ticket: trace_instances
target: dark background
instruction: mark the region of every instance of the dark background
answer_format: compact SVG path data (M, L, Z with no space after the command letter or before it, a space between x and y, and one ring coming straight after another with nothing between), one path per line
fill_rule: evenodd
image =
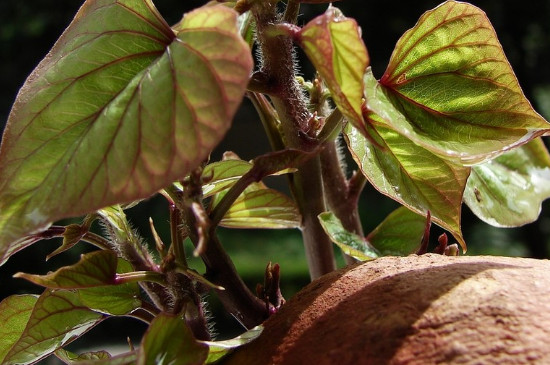
M33 0L21 1L9 0L0 2L0 40L2 44L0 58L0 126L4 125L17 92L30 72L46 54L82 4L80 0ZM505 51L527 96L540 113L550 119L550 1L487 1L471 1L484 10L493 24ZM243 277L251 287L262 280L263 269L268 261L281 262L284 295L289 297L309 280L298 231L237 231L221 230L222 239ZM423 12L438 5L440 1L383 1L345 0L334 4L348 16L356 18L362 29L375 75L379 77L384 71L394 46L401 34L412 26ZM496 229L481 222L464 207L463 218L463 233L469 247L469 254L490 254L544 258L549 257L550 215L548 204L544 204L541 217L537 222L515 229ZM51 241L38 244L16 255L0 268L0 299L14 293L39 292L39 289L21 280L11 278L14 272L23 271L42 274L68 262L76 262L79 254L91 248L84 246L45 262L43 257L60 243ZM233 128L214 156L219 156L223 150L233 150L246 160L267 151L267 143L260 124L249 104L246 100L235 119ZM151 237L146 217L153 216L162 236L167 230L167 211L162 199L154 198L129 212L132 222L144 237ZM397 205L368 188L361 201L361 212L365 231L369 232ZM185 11L203 4L200 0L158 0L154 2L170 24L177 22ZM93 331L119 331L121 336L116 339L123 341L128 332L134 331L135 323L110 320ZM324 11L326 5L303 5L300 25ZM219 317L220 327L216 329L226 336L240 330L231 318ZM300 69L306 79L311 78L313 71L305 61ZM212 300L211 306L215 316L220 316L216 302ZM137 332L144 328L138 324ZM281 182L273 181L276 186Z

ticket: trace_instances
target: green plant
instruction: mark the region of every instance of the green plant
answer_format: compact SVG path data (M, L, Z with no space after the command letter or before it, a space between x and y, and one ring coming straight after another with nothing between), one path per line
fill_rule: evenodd
M63 236L63 245L49 256L68 250L83 240L99 248L75 264L46 275L17 274L46 288L42 295L11 296L0 303L0 357L3 363L33 363L53 353L67 363L137 364L168 362L196 364L215 361L229 349L249 340L259 328L234 341L212 342L200 297L213 290L229 312L247 328L256 328L285 302L279 290L279 265L267 264L265 281L254 296L241 280L215 232L218 226L237 228L301 228L312 279L335 269L333 242L343 249L347 262L372 259L382 255L405 255L425 252L432 221L447 230L465 250L459 221L463 200L481 219L498 226L517 226L537 219L541 202L550 195L550 157L540 137L550 130L547 122L535 112L523 94L488 19L481 10L469 4L449 1L426 14L399 40L383 77L376 81L369 67L369 58L357 23L332 6L301 28L295 24L301 3L329 3L324 0L288 0L281 11L277 0L248 0L206 5L186 14L180 22L170 28L149 0L88 0L48 55L25 82L12 109L0 149L0 262L39 240ZM74 355L62 347L110 316L134 316L150 325L139 347L115 358L104 352ZM230 153L221 161L209 162L209 155L222 140L244 96L253 102L274 151L247 162ZM128 223L123 209L159 192L170 204L171 244L156 238L154 255ZM402 205L365 238L358 215L357 202L366 181ZM293 46L301 47L317 71L310 82L298 76ZM261 180L276 173L287 175L293 198L267 187ZM207 268L203 275L189 266L183 248L188 238ZM342 137L360 170L348 174L337 149ZM440 253L455 254L459 247L447 246L447 236L440 236ZM52 222L84 215L82 223L59 227ZM104 235L91 232L93 222L102 222ZM252 45L257 46L257 60L253 59Z

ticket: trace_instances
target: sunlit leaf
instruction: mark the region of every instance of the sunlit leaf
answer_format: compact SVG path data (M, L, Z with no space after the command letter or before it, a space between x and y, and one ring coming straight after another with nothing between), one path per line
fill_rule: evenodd
M252 163L241 160L235 160L226 160L212 163L206 166L203 172L203 176L209 179L207 183L203 185L203 193L204 197L208 197L226 189L232 185L241 177L252 168Z
M366 177L377 190L421 215L426 215L430 210L433 221L453 234L459 243L465 248L465 243L462 237L460 224L462 195L471 169L442 158L414 143L388 127L375 115L370 115L370 123L366 127L371 129L370 135L376 137L376 141L383 149L379 149L371 143L356 129L348 125L345 131L348 144L353 157Z
M492 160L481 165L477 165L472 168L472 173L468 181L464 195L464 201L479 218L492 225L502 227L511 227L520 226L534 221L538 218L541 208L542 201L550 197L550 156L542 140L536 139L521 147L510 151Z
M458 159L465 163L472 164L488 159L543 134L550 126L542 117L535 112L521 90L513 71L505 56L494 30L485 13L476 7L464 2L448 1L438 7L425 13L414 27L403 35L396 46L387 69L380 81L381 86L369 94L378 93L380 97L390 99L401 116L385 115L376 101L377 97L366 97L369 108L381 116L394 128L404 135L437 154Z
M74 289L115 284L115 280L117 264L117 257L114 252L106 250L102 250L89 253L83 255L78 263L70 266L64 266L55 272L44 275L35 275L24 273L17 273L14 277L23 278L41 286L57 289Z
M209 350L208 357L206 361L206 364L214 363L232 350L248 343L255 339L262 333L263 328L261 325L253 328L249 330L241 335L234 338L228 340L216 341L204 341L203 343L209 346Z
M195 365L203 364L208 355L208 346L196 341L186 323L185 319L177 316L173 316L166 314L159 314L153 321L143 337L139 353L137 365L162 364Z
M375 247L379 250L382 255L405 256L416 252L421 245L426 225L426 217L415 213L405 207L399 207L384 219L384 221L373 231L367 236L367 240Z
M345 117L357 128L362 129L364 124L361 109L363 94L363 75L369 63L369 59L366 48L361 38L360 29L355 20L343 16L340 10L331 6L324 14L315 18L303 27L298 36L299 43L323 79L330 91L334 101Z
M18 296L11 296L6 298L0 302L0 323L3 323L0 327L0 363L5 364L6 356L14 344L18 341L25 329L35 305L39 297L32 295L20 295Z
M266 188L262 185L253 183L253 187L246 190L239 196L224 216L220 223L221 226L233 228L266 228L270 229L283 228L298 228L301 224L301 216L297 207L294 201L284 194L272 189ZM254 188L254 186L263 186L260 188Z
M369 246L366 240L362 237L354 233L347 231L342 225L339 219L332 212L324 212L319 215L319 219L322 227L330 238L342 251L344 253L358 260L363 261L371 260L380 256L379 252Z
M102 315L83 307L79 300L78 296L75 292L60 290L46 290L38 299L31 312L25 327L20 336L4 357L3 364L29 364L46 356L80 336L97 324L103 319Z
M16 241L60 218L79 215L113 204L148 197L163 187L183 177L205 159L225 134L242 99L253 64L249 48L239 35L236 12L222 5L204 7L187 14L174 30L170 29L149 0L88 0L48 55L39 65L21 89L8 121L0 152L0 263L10 254L24 247L28 241Z

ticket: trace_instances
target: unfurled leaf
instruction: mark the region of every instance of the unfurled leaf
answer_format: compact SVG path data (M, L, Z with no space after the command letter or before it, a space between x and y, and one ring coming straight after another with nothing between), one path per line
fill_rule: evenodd
M267 188L262 184L253 184L252 187L244 191L231 206L224 216L220 223L221 226L233 228L266 228L270 229L285 228L297 228L301 226L301 216L297 207L294 201L284 194L272 189Z
M138 283L131 282L121 284L105 286L99 286L79 289L78 292L81 302L86 306L95 311L111 315L125 315L130 313L142 305L140 298L140 289ZM121 274L133 271L132 266L126 261L118 258L116 268L116 273Z
M138 357L137 365L162 364L195 365L202 365L208 356L208 346L196 341L186 323L185 319L177 316L173 316L166 314L160 314L154 319L143 337Z
M425 233L426 221L426 217L413 212L409 209L405 207L400 207L387 216L379 226L367 236L367 240L383 255L404 256L415 253L420 248Z
M323 79L331 93L334 101L345 117L357 128L362 130L364 123L361 108L363 93L363 75L369 63L369 59L366 48L361 38L360 29L355 20L343 16L339 9L330 6L324 14L315 18L303 27L298 36L299 43Z
M348 144L353 157L366 177L377 190L421 215L426 215L430 210L432 219L437 224L451 232L465 250L465 243L462 237L460 224L462 196L470 170L469 168L442 158L425 149L386 126L376 115L371 114L367 128L371 129L370 134L383 149L377 148L356 129L348 125L345 131Z
M550 156L542 140L536 139L521 147L510 151L492 160L480 165L473 166L471 175L468 181L464 197L464 201L477 216L484 221L495 226L504 227L511 227L520 226L534 221L538 218L541 208L541 203L550 196Z
M228 340L218 341L204 341L203 343L209 346L209 350L208 357L205 363L208 364L214 363L232 350L248 343L257 338L263 331L263 327L261 325L255 327L251 329L239 336Z
M20 338L26 327L35 305L39 297L32 295L19 295L17 296L11 296L6 298L0 302L0 323L3 323L0 327L0 363L5 364L6 356L12 347Z
M100 314L92 311L82 305L76 293L71 291L57 290L46 290L37 300L23 330L18 338L4 356L2 364L29 364L46 356L80 336L100 322L104 317Z
M342 225L339 219L332 212L324 212L319 215L320 222L323 228L332 241L347 255L361 261L371 260L380 256L379 252L371 247L365 239L354 233L347 231Z
M113 204L148 197L165 186L183 177L205 159L225 134L244 93L253 64L249 48L239 35L236 12L221 5L200 8L186 15L173 31L165 22L149 0L88 0L48 55L39 65L21 89L8 121L0 152L0 263L10 254L24 247L23 236L44 228L57 219L79 215Z
M55 272L44 275L35 275L24 273L17 273L14 277L23 278L41 286L56 289L72 289L111 285L115 283L117 263L117 257L114 252L106 250L96 251L82 255L80 260L77 264L69 266L64 266Z
M494 30L485 13L473 5L461 2L448 1L438 7L425 13L414 27L403 35L396 46L387 69L380 81L381 86L366 95L368 107L385 119L388 124L412 140L437 154L460 160L464 163L471 164L486 160L543 134L550 126L540 115L535 112L525 97L507 60ZM377 97L388 99L395 105L396 113L384 113L376 103Z

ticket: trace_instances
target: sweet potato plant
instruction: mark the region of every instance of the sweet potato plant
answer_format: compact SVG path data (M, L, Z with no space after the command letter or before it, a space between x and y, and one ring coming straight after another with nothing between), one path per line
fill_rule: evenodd
M460 220L463 201L480 219L497 226L519 226L537 219L542 201L550 195L550 157L540 137L549 132L550 126L527 101L485 12L467 3L448 1L427 12L399 39L383 76L377 81L369 66L369 56L356 21L325 0L248 0L211 2L185 14L180 22L171 26L162 17L151 0L86 0L70 25L22 86L11 111L0 148L0 262L38 241L62 236L63 243L49 257L83 244L98 247L77 262L50 273L20 273L16 275L45 288L41 295L13 295L0 302L0 363L31 364L53 354L68 364L200 364L213 362L260 332L262 322L285 304L279 285L280 267L266 259L265 281L253 292L243 283L217 235L217 228L300 229L312 280L336 269L333 244L340 246L348 263L385 256L425 253L432 221L453 236L441 235L437 252L457 255L458 245L446 245L450 238L466 251ZM228 130L243 98L251 99L273 151L245 162L235 153L226 153L220 162L209 158ZM131 316L149 325L140 343L128 346L128 352L114 356L105 351L75 354L63 348L101 322L115 316ZM156 236L154 242L145 242L131 227L124 210L158 193L169 202L171 231L169 243ZM367 235L362 228L356 204L366 183L402 205ZM250 332L232 341L214 341L201 299L208 293L218 296L226 309ZM301 3L326 3L326 11L303 25L298 21ZM269 175L287 175L291 195L269 188L261 181ZM317 73L300 75L294 48L301 47ZM192 244L206 269L201 273L189 265L183 246ZM60 219L82 217L79 224L55 225ZM349 152L357 166L346 167L341 155ZM100 222L102 235L90 228Z

